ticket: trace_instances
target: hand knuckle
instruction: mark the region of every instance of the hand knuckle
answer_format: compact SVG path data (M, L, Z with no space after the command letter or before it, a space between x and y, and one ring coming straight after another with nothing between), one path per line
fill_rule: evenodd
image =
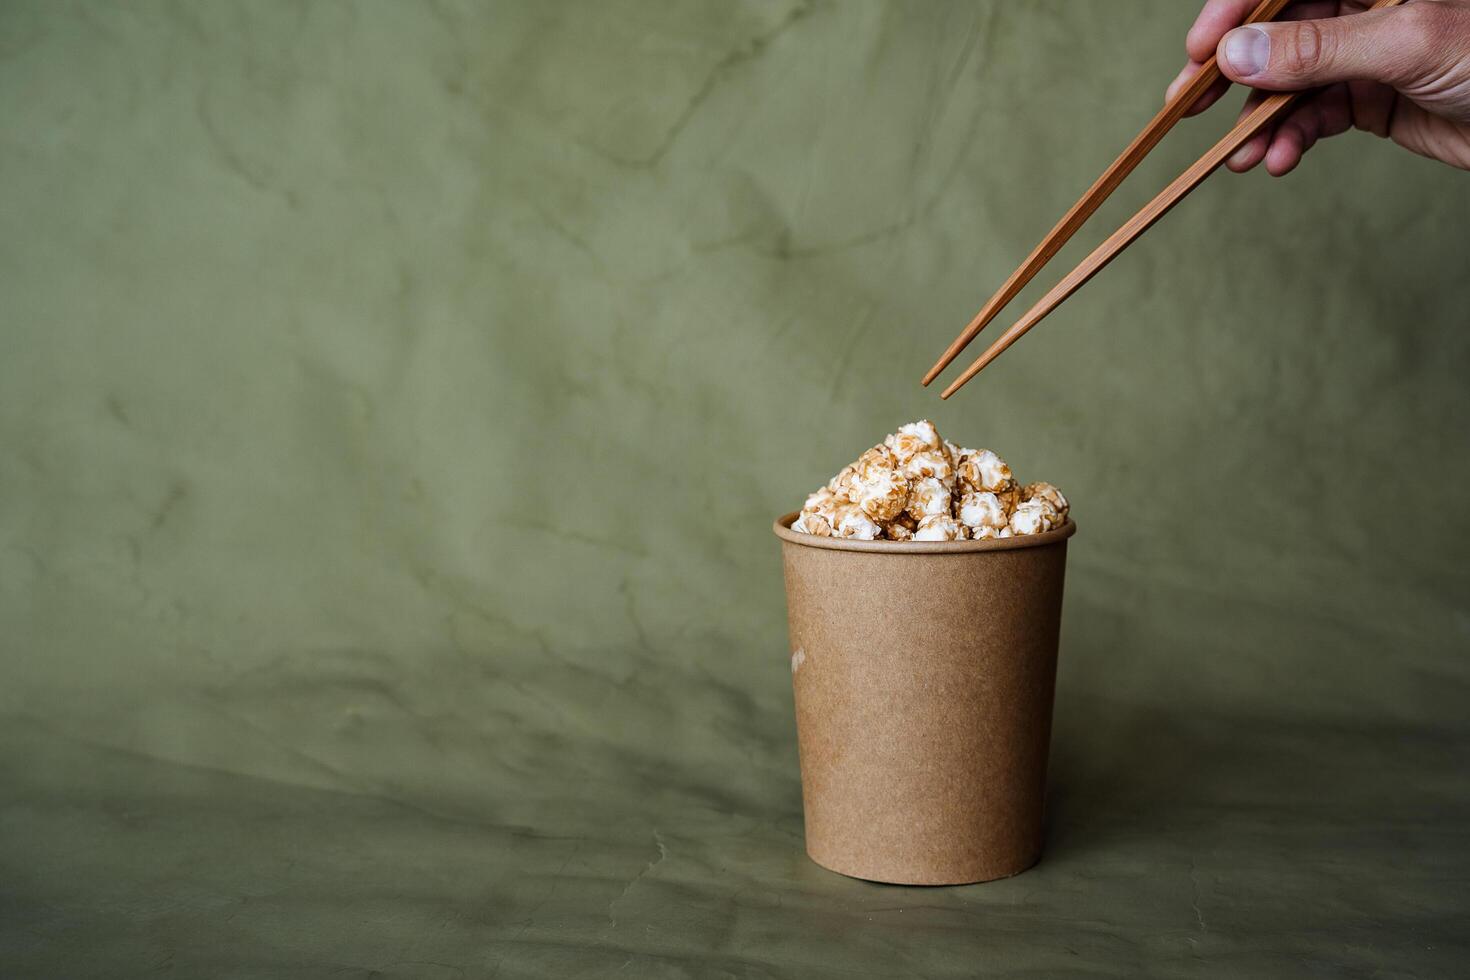
M1425 79L1445 66L1447 58L1453 60L1456 38L1470 39L1470 10L1434 2L1417 2L1404 5L1394 12L1393 29L1389 36L1395 39L1395 56L1390 81L1402 83Z
M1449 16L1452 12L1439 3L1420 3L1406 4L1398 13L1410 35L1423 40L1442 39L1450 29Z
M1283 51L1283 68L1293 74L1307 74L1330 62L1330 40L1317 23L1305 22L1297 25Z

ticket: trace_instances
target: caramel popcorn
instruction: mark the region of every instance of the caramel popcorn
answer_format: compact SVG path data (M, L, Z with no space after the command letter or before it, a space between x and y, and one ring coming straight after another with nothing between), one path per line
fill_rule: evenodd
M882 527L869 518L859 505L848 504L839 508L837 512L837 521L834 527L834 535L840 538L862 540L876 540L882 535Z
M939 437L939 432L928 419L920 419L919 422L911 422L906 425L898 426L898 431L883 440L883 444L898 455L898 460L902 461L921 450L936 450L944 444Z
M891 520L903 512L908 503L909 481L898 472L896 456L881 444L863 454L855 467L855 475L852 483L854 500L868 517L879 522Z
M920 521L928 516L951 513L951 491L936 477L926 477L916 480L911 486L906 513L916 521Z
M825 487L836 496L844 500L851 500L852 487L856 472L855 466L850 463L831 479Z
M1009 517L1005 505L996 493L988 491L965 493L956 509L956 514L962 523L973 530L982 527L997 529L1008 526Z
M791 529L798 532L811 534L825 537L833 535L833 528L831 522L821 514L816 512L802 512L791 525Z
M918 529L914 534L914 541L945 541L962 540L967 536L964 526L954 518L947 514L929 516L920 521Z
M970 450L943 438L930 420L906 424L864 453L808 497L791 529L801 533L858 540L925 541L985 540L1040 533L1062 526L1068 520L1069 502L1055 486L1042 482L1020 485L1006 462L990 449Z
M1069 505L1064 495L1053 485L1043 482L1037 482L1026 485L1023 490L1022 496L1025 501L1029 501L1037 499L1043 500L1049 504L1061 518L1065 518L1069 510Z
M842 500L833 490L825 486L810 494L802 508L802 512L811 512L829 516Z
M903 466L903 473L910 479L934 478L938 480L948 489L952 489L955 482L954 467L941 450L927 449L913 454Z
M1009 487L994 492L1004 507L1008 515L1014 512L1018 505L1023 502L1022 488L1013 481Z
M864 452L853 465L857 481L870 479L877 474L884 471L895 471L899 465L896 455L885 445L879 444Z
M903 524L896 522L892 522L884 526L884 538L888 540L899 541L904 541L913 539L915 531Z
M898 431L884 439L884 445L894 453L900 465L906 465L911 458L920 452L940 450L943 445L933 423L928 420L921 420L900 427Z
M1047 501L1038 498L1019 504L1010 517L1009 526L1015 534L1031 534L1040 533L1060 525L1061 521L1056 511Z
M998 455L987 449L976 451L965 451L958 468L960 480L967 490L997 492L1010 489L1014 482L1013 474L1008 465Z

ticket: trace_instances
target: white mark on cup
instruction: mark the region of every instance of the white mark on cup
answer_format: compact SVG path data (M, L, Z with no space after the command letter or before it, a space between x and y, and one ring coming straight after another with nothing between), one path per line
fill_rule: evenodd
M797 672L806 659L806 655L803 649L799 648L791 654L791 668L793 675Z

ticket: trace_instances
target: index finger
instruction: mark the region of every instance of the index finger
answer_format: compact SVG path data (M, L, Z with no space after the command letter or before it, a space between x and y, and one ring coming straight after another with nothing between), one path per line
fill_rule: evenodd
M1259 0L1207 0L1186 37L1186 49L1189 56L1195 62L1204 62L1214 55L1220 39L1229 31L1243 24L1258 4Z
M1203 62L1215 54L1218 43L1225 34L1246 22L1260 4L1257 0L1207 0L1186 38L1186 48L1192 61ZM1339 0L1295 0L1278 17L1283 20L1317 19L1333 16L1339 12ZM1354 6L1371 6L1371 0L1342 0Z

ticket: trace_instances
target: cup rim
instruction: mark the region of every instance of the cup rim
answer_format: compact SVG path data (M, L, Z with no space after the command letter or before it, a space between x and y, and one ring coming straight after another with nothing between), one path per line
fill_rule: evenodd
M773 525L773 531L782 541L790 544L827 550L850 551L889 554L948 554L1011 550L1049 545L1064 541L1076 532L1076 526L1070 517L1060 527L1042 533L981 540L943 541L898 541L878 540L870 541L824 537L792 531L790 526L801 513L795 510L777 518Z

